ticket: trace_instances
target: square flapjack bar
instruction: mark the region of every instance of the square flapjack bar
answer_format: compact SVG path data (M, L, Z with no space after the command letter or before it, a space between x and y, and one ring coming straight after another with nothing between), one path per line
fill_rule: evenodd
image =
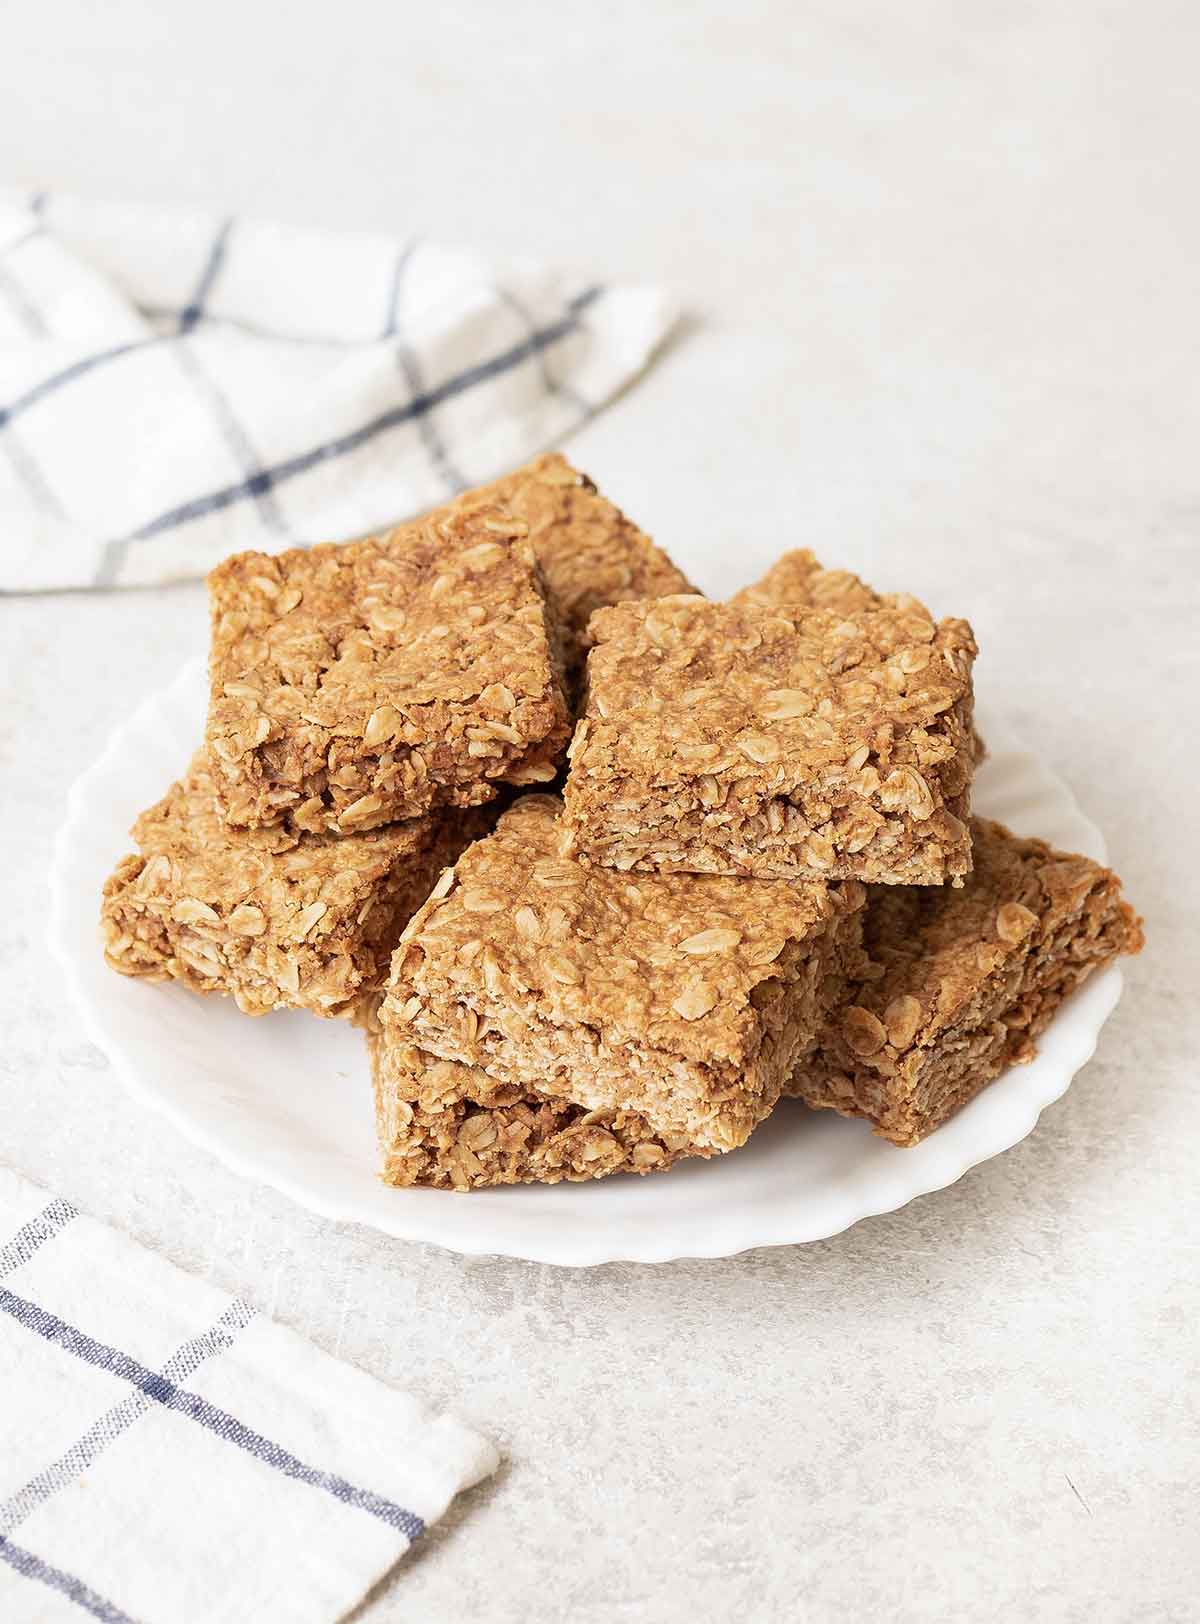
M913 613L932 618L922 602L908 594L880 594L849 570L825 568L810 549L794 549L782 555L758 581L736 593L730 601L737 605L771 608L802 607L827 609L844 615L871 609L892 608L902 613Z
M971 732L974 638L967 623L889 607L854 612L717 603L679 595L601 610L593 617L586 706L572 743L565 795L568 850L585 862L624 870L726 874L778 879L853 878L880 883L942 884L969 871L968 792L974 766Z
M914 614L934 618L921 600L907 593L880 594L848 570L825 568L810 549L795 549L781 556L760 580L734 595L731 603L769 608L806 607L826 609L849 615L864 609L890 608L904 614ZM972 748L976 765L986 757L986 748L972 722Z
M284 828L241 830L227 828L219 814L215 785L204 754L197 754L184 778L135 822L132 832L139 853L123 857L103 888L102 917L106 960L120 973L153 981L177 980L197 991L231 995L245 1014L259 1015L280 1008L303 1008L322 1016L349 1015L358 1000L381 984L402 928L467 842L486 831L489 821L482 811L436 814L377 831L341 837L292 832Z
M383 1182L398 1187L422 1186L463 1191L509 1184L591 1181L618 1172L646 1173L665 1170L690 1150L682 1136L657 1134L639 1114L619 1109L596 1110L543 1095L527 1094L517 1085L500 1082L481 1069L431 1055L413 1044L387 1043L373 1011L360 1023L365 1026L371 1066Z
M556 452L541 456L491 484L464 494L454 506L462 509L484 502L496 503L528 526L528 535L542 570L546 589L562 631L568 670L573 680L580 677L589 644L588 622L595 609L628 600L696 591L669 557L600 492L594 482Z
M271 555L247 552L226 560L209 577L212 618L209 713L205 740L227 823L240 827L287 825L310 832L360 832L448 805L473 806L493 798L502 784L546 783L555 777L568 728L559 643L525 525L493 507L479 506L405 526L384 537Z
M1138 952L1143 944L1141 922L1122 896L1115 874L1085 857L1058 852L1040 840L1018 838L997 822L974 819L974 868L962 888L870 887L864 922L864 949L871 965L827 1028L816 1056L799 1066L787 1090L809 1104L868 1119L876 1132L899 1146L916 1145L1010 1065L1033 1058L1036 1038L1077 985L1121 954Z
M635 1112L658 1134L679 1136L701 1156L738 1147L773 1106L794 1065L808 1052L858 957L862 886L786 885L690 875L635 876L585 868L560 854L559 801L529 794L504 813L492 835L472 846L439 882L400 940L380 1015L385 1041L482 1069L499 1082L515 1085L526 1100L543 1095L593 1110Z

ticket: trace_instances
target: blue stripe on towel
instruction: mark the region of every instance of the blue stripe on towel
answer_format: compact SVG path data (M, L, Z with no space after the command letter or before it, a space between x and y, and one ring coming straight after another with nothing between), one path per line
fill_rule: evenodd
M9 1535L37 1509L75 1481L94 1464L106 1448L152 1407L150 1398L142 1391L133 1391L108 1410L58 1458L4 1502L0 1502L0 1535ZM237 1336L254 1318L255 1310L239 1298L234 1300L208 1330L181 1345L163 1367L162 1374L175 1384L193 1374L205 1362L233 1346Z
M0 1534L0 1558L24 1577L38 1581L57 1591L93 1617L107 1624L136 1624L135 1620L92 1590L78 1578L46 1562L28 1550L13 1544Z
M84 357L58 372L46 378L6 405L0 405L0 429L4 428L11 420L46 396L109 361L173 340L176 334L161 334L142 339L131 340Z
M405 1534L410 1543L424 1531L425 1524L417 1514L367 1489L357 1487L338 1475L314 1468L201 1397L177 1386L162 1373L151 1370L122 1351L99 1342L48 1311L0 1286L0 1310L34 1333L76 1357L126 1381L168 1409L184 1415L288 1477L325 1491L345 1504L366 1512Z
M31 1258L40 1246L78 1216L78 1211L72 1204L61 1198L55 1198L41 1212L24 1224L0 1250L0 1279L20 1267Z
M198 322L204 313L204 307L225 260L229 238L234 224L233 218L228 218L219 228L195 291L192 298L181 312L179 324L180 332L186 332Z

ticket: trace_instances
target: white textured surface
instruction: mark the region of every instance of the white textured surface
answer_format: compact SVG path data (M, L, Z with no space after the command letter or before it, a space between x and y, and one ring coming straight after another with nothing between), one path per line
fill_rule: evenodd
M584 1274L445 1254L317 1220L227 1173L129 1102L56 995L42 942L48 850L66 786L112 725L204 640L199 590L0 604L2 1156L349 1358L452 1406L502 1442L510 1463L367 1609L375 1620L842 1620L1188 1621L1200 1583L1192 1529L1198 1484L1196 1128L1200 887L1179 843L1195 833L1199 525L1195 58L1200 18L1190 4L765 4L364 5L271 7L73 2L8 18L0 74L0 146L13 178L402 230L567 256L679 286L698 315L694 332L630 398L575 440L578 457L683 559L702 535L726 545L730 579L795 541L973 617L985 651L978 673L1028 743L1054 761L1099 825L1151 932L1095 1059L1025 1143L943 1192L824 1244L658 1268L611 1266Z
M1021 1141L1094 1052L1098 1035L1121 992L1121 970L1111 965L1070 999L1042 1036L1033 1062L1013 1067L924 1143L903 1151L832 1111L811 1112L792 1102L777 1109L740 1153L676 1167L669 1176L474 1192L468 1201L434 1190L390 1188L379 1182L365 1044L349 1024L295 1012L249 1023L232 1002L115 977L96 951L96 896L129 843L128 827L187 763L203 728L209 689L203 659L194 659L114 730L100 756L72 784L52 863L50 941L83 1026L136 1098L238 1174L264 1183L325 1217L362 1223L398 1239L436 1243L467 1255L487 1254L570 1266L728 1256L757 1246L816 1241L954 1182L965 1170ZM973 785L973 806L1020 833L1035 832L1060 848L1104 860L1104 841L1053 770L1015 742L994 709L982 704L975 715L989 753Z

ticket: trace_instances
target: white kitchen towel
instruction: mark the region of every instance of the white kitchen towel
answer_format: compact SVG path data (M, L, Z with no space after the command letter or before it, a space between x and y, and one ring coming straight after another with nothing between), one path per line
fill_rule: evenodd
M301 230L257 221L0 190L0 591L149 584L199 575L231 551L342 539L392 524L509 469L574 428L642 370L676 319L670 299L653 287L611 286L533 261L500 265L472 252L421 241Z
M141 1624L305 1624L339 1619L443 1512L454 1495L496 1469L496 1450L467 1427L309 1345L304 1340L0 1167L0 1618L13 1621L137 1620Z

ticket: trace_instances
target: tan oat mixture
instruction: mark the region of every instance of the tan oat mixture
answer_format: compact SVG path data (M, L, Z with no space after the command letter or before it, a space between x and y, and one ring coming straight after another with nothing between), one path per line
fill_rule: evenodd
M383 538L281 553L234 555L209 576L212 618L211 693L206 739L226 821L242 828L286 823L299 831L356 833L423 814L440 805L478 805L496 796L499 785L550 782L556 774L568 727L556 628L548 619L540 575L522 523L493 507L477 507L398 529Z
M922 601L908 594L879 594L850 571L825 568L809 549L796 549L783 554L760 580L736 593L729 601L737 606L750 606L768 609L794 607L822 608L844 615L867 609L891 608L901 613L921 615L933 619Z
M907 593L879 594L851 571L825 568L809 549L797 549L784 554L757 582L734 595L730 601L737 605L751 605L766 609L796 607L824 608L845 615L867 609L890 608L900 613L922 615L932 621L933 617L922 601ZM972 725L972 749L976 766L986 757L986 746Z
M585 862L634 871L717 873L783 879L852 877L882 883L939 884L969 872L968 792L974 764L971 744L973 636L967 623L891 608L841 612L710 603L693 595L603 609L593 619L586 708L571 745L564 825L568 851Z
M622 1171L640 1174L664 1170L691 1151L682 1137L657 1135L637 1113L621 1110L596 1110L544 1096L524 1094L519 1086L499 1082L481 1069L434 1057L413 1045L386 1043L376 1020L368 1016L366 1023L384 1182L398 1187L423 1186L463 1191L500 1185L589 1181Z
M595 609L632 599L695 591L673 561L599 491L593 481L556 452L539 457L492 484L464 494L455 505L461 509L483 501L496 503L525 524L544 576L547 591L563 630L568 668L573 677L580 676L590 641L586 627Z
M799 1067L786 1090L814 1105L869 1119L877 1133L900 1145L917 1144L1011 1064L1033 1058L1036 1038L1076 986L1120 954L1139 952L1143 942L1141 922L1121 896L1116 875L1085 857L1057 852L1040 840L1018 838L998 823L974 819L974 868L963 888L871 887L865 918L864 947L872 962L869 974L852 988L847 1005L831 1018L818 1053Z
M260 1015L278 1008L303 1008L322 1016L348 1015L358 997L381 984L403 925L428 894L441 871L489 824L483 813L437 814L374 832L337 838L275 829L231 831L220 819L214 782L202 751L161 801L140 816L131 831L140 851L122 859L104 886L102 908L106 960L119 973L155 981L175 979L198 991L231 995L245 1014Z
M493 835L471 847L409 924L396 951L380 1018L386 1040L483 1069L529 1098L539 1094L596 1110L637 1112L657 1133L681 1136L701 1155L735 1149L770 1110L795 1062L811 1049L823 1019L857 959L862 886L788 885L692 875L631 876L585 868L559 854L561 802L541 795L523 797L502 817Z

